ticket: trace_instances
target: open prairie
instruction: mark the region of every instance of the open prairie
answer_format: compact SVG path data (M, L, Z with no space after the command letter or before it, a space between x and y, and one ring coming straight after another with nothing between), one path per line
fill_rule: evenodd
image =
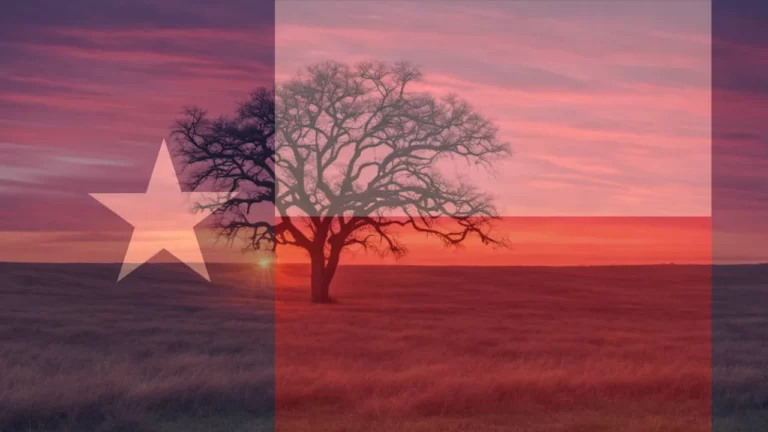
M339 302L332 305L309 305L306 266L285 264L272 271L236 266L209 266L214 283L210 285L180 265L156 264L144 266L116 285L117 265L0 264L0 431L156 432L173 431L390 432L547 431L708 431L711 424L710 266L544 267L469 267L343 266L332 290Z
M342 303L325 307L309 307L302 283L307 274L300 267L277 275L277 428L281 431L587 431L704 431L710 429L710 267L660 266L656 267L585 267L581 268L509 267L347 267L338 277L336 293Z
M147 264L117 285L116 280L121 265L97 264L7 264L0 264L0 431L135 432L181 431L208 432L273 431L274 395L274 321L272 289L253 289L251 269L231 266L210 268L216 284L210 284L181 264Z

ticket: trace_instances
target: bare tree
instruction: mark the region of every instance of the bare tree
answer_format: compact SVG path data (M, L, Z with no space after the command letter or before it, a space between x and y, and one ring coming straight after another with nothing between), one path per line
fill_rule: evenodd
M274 250L275 240L272 220L257 219L253 217L254 206L267 203L272 205L275 200L275 144L275 113L274 92L264 89L259 89L251 94L248 100L239 105L235 118L222 117L215 119L209 119L205 110L198 108L185 109L185 118L176 122L172 130L172 135L179 146L174 149L183 162L186 186L190 190L209 189L228 192L224 197L216 196L211 201L197 204L214 213L220 234L230 239L246 235L249 248Z
M458 178L446 179L440 169L441 160L455 158L486 168L509 153L508 145L497 139L497 127L455 96L440 98L409 91L409 86L421 78L420 70L407 63L389 64L369 61L352 67L336 62L327 62L310 66L291 81L275 88L274 127L257 126L275 133L264 141L266 150L276 143L275 152L267 157L268 150L254 153L250 114L264 115L265 98L254 97L240 108L237 119L208 122L202 110L188 110L186 119L177 123L174 133L188 165L204 165L196 173L193 188L210 179L233 191L246 182L263 193L230 198L219 212L221 231L231 236L247 231L253 248L286 244L307 250L311 263L311 302L331 302L329 290L343 250L356 247L382 254L403 255L406 251L397 234L407 228L440 239L446 246L458 247L473 234L487 245L504 245L505 239L491 235L491 222L499 217L490 197ZM270 180L276 187L272 196L278 216L272 225L248 220L248 207L252 202L268 200ZM254 95L271 95L261 90ZM269 135L260 131L259 138Z

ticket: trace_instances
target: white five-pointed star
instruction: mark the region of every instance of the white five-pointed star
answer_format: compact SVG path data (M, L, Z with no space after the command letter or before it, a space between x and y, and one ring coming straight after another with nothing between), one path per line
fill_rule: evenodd
M209 281L210 279L194 229L194 226L211 213L204 211L195 211L195 205L205 201L208 194L197 192L182 192L164 139L163 140L146 193L94 193L90 195L134 226L134 231L117 281L119 281L164 248Z

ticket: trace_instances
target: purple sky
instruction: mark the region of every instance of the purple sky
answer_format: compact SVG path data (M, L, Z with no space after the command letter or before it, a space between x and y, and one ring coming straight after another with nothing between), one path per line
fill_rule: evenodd
M86 192L124 192L144 189L162 138L168 138L169 128L185 106L196 105L209 109L212 114L230 113L252 89L273 83L274 57L274 3L248 0L214 3L181 1L147 2L109 2L18 2L5 9L1 21L0 70L0 193L7 209L0 215L1 230L73 230L116 225L113 219L104 220L102 211Z

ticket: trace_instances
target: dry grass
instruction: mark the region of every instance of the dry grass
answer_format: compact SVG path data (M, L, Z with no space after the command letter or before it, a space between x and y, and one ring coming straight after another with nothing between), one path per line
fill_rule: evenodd
M768 265L757 266L717 266L713 272L712 294L713 304L712 311L713 395L713 409L714 413L713 432L768 432L768 288Z
M710 269L706 267L662 266L658 267L547 268L490 268L348 267L339 277L335 292L343 303L329 306L305 305L304 268L281 269L277 281L277 427L279 431L705 431L710 427Z
M219 275L226 274L225 283L212 286L176 265L152 265L116 286L117 267L109 265L60 265L0 264L0 341L0 431L96 431L100 432L219 431L223 432L273 430L274 394L274 319L271 291L244 291L240 288L251 275L236 267L218 268Z
M342 267L334 289L339 305L307 305L306 267L282 266L276 270L277 300L267 287L253 286L253 269L222 267L211 269L216 285L209 286L178 266L156 265L143 268L119 285L113 283L117 270L114 266L30 265L1 264L0 269L0 372L0 431L142 432L191 431L371 432L568 431L704 431L710 428L710 303L709 267L499 268Z

